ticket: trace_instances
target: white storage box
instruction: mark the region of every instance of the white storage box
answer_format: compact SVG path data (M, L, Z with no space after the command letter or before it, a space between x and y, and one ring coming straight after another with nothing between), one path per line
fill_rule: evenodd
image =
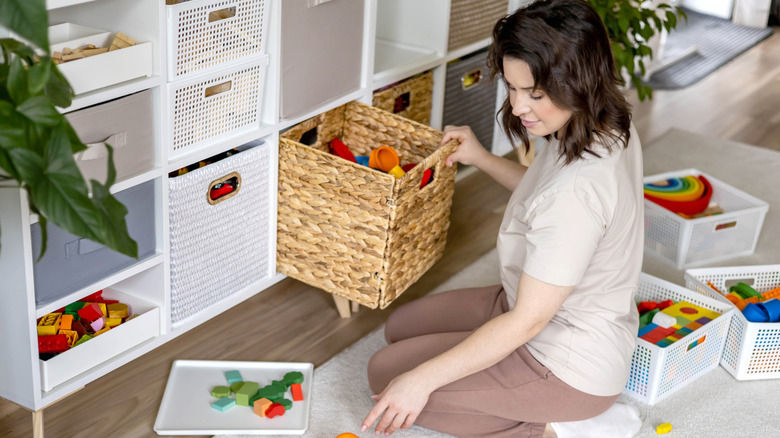
M175 324L262 279L269 278L275 268L271 219L274 199L271 185L273 160L269 144L261 143L252 148L177 177L170 178L169 186L171 304L171 322ZM209 193L218 183L234 178L238 188L216 201L210 200Z
M235 135L259 127L260 121L260 108L263 94L268 58L264 56L232 68L168 84L168 95L169 111L167 135L170 148L170 158L177 158Z
M160 309L153 304L130 295L118 292L110 289L105 289L103 295L105 299L115 299L127 304L132 314L138 316L106 332L75 347L57 355L46 361L40 360L40 366L42 389L48 391L70 379L117 356L142 343L159 335L160 331Z
M151 89L108 102L66 114L66 117L75 130L81 141L89 148L75 155L76 162L85 180L95 179L101 182L106 181L108 165L108 152L104 144L107 143L113 147L113 160L116 170L116 181L120 182L128 178L153 169L155 165L155 143L154 108Z
M720 364L738 380L775 379L780 377L780 323L761 323L748 321L741 312L735 307L734 313ZM739 282L750 284L756 291L763 293L780 286L780 265L764 265L760 266L746 266L692 269L685 272L686 287L695 291L718 299L730 306L734 306L725 297L719 294L706 284L709 280L720 292L727 293L730 286Z
M676 301L685 301L722 314L721 315L667 347L661 347L639 338L631 363L629 380L624 390L625 394L642 402L652 405L664 399L694 380L716 367L719 363L729 325L734 309L729 305L644 273L641 273L636 297L636 301L664 301L670 299Z
M768 209L768 204L717 179L695 169L685 169L646 177L643 183L650 183L688 175L698 176L703 175L711 184L713 192L710 202L717 203L725 213L693 219L686 219L655 203L645 199L645 248L659 255L672 263L679 269L703 265L753 253Z
M265 0L194 0L166 6L168 37L168 77L171 81L189 77L196 73L209 71L215 68L224 68L253 56L258 56L266 52L266 34L269 6Z
M138 42L133 46L59 64L58 69L68 81L77 95L141 77L147 77L153 75L153 54L151 42ZM49 37L52 51L59 51L66 47L74 49L87 44L92 44L98 47L110 47L113 33L70 23L64 23L49 27Z

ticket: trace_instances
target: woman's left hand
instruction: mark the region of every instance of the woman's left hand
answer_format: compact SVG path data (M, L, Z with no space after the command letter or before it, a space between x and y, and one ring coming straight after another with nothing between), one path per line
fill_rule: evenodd
M362 432L369 428L374 421L381 417L375 429L378 434L389 435L400 429L402 430L412 426L420 413L425 406L433 389L428 389L427 382L423 381L412 371L403 374L392 380L380 394L372 396L376 404L363 421L361 428Z

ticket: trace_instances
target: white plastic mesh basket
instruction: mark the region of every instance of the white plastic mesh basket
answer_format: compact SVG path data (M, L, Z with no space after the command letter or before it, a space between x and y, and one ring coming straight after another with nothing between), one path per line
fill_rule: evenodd
M678 269L699 266L753 253L768 209L768 204L717 179L695 169L686 169L645 177L643 182L648 183L676 177L703 175L711 183L713 190L711 201L716 203L724 210L723 214L693 219L686 219L655 203L645 199L645 247L674 264Z
M247 58L265 53L266 46L265 35L268 19L268 8L266 0L193 0L166 7L168 35L168 75L170 81L181 79L216 68L223 68Z
M733 311L731 306L650 275L641 273L636 297L637 301L654 301L658 302L670 299L676 301L685 301L722 314L671 345L663 348L639 338L631 363L629 379L624 390L625 394L642 402L652 405L665 398L717 366L720 359Z
M170 180L169 187L171 306L171 322L177 323L207 308L217 302L257 281L270 277L273 271L271 216L273 198L271 188L271 156L268 143L260 145ZM240 176L240 185L235 195L213 205L208 200L209 190L213 182L234 172Z
M720 364L738 380L775 379L780 378L780 323L760 323L747 321L742 312L735 308ZM707 285L708 280L721 292L727 293L729 287L738 282L749 284L758 292L763 293L780 286L780 265L762 265L760 266L749 266L706 268L687 270L685 274L686 287L695 291L717 299L732 306L730 302Z
M168 96L170 112L168 132L171 158L177 158L190 152L213 144L223 139L257 127L260 122L260 110L267 66L267 55L257 59L230 69L195 78L168 84Z

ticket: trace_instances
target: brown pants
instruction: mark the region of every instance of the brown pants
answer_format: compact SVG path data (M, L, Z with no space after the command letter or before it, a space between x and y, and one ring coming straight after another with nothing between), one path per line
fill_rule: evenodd
M530 354L523 345L497 364L440 388L433 392L415 424L460 437L541 437L547 422L575 421L594 417L606 411L617 399L618 395L605 397L592 395L576 390L560 380ZM393 378L442 353L459 343L487 321L509 310L505 291L499 286L463 289L426 296L398 308L388 319L385 331L388 346L375 353L368 365L369 384L374 393L379 394Z

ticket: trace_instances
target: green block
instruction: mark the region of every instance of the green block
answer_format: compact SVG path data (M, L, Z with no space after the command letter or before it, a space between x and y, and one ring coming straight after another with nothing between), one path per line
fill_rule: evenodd
M84 307L85 303L86 302L82 302L78 301L70 304L65 307L65 313L76 313L77 315L78 310L82 309Z
M211 394L213 397L218 398L222 398L229 397L231 393L231 391L229 387L225 386L217 386L212 389Z
M680 315L676 316L677 323L676 324L677 326L684 327L691 323L692 321L682 316L678 316Z
M285 386L277 383L276 384L272 384L259 389L258 394L261 398L264 397L274 402L284 397L286 390Z
M88 334L85 334L79 338L74 344L73 347L77 346L91 339L92 339L93 336Z
M278 403L282 405L285 409L285 411L289 411L292 407L293 405L293 401L285 398L280 399L275 402Z
M640 326L644 326L652 322L654 315L660 310L656 309L647 312L640 316Z
M254 397L258 392L259 384L255 382L244 382L244 383L236 394L236 403L240 406L251 406L250 402L250 398Z
M212 403L211 405L213 408L223 412L235 406L237 401L228 397L224 397Z
M245 382L241 381L239 382L235 382L231 384L230 383L230 388L231 392L236 393L238 392L244 383Z
M304 379L303 373L295 371L294 372L290 372L286 373L283 379L284 383L285 381L286 386L290 386L292 384L299 383L303 383Z

